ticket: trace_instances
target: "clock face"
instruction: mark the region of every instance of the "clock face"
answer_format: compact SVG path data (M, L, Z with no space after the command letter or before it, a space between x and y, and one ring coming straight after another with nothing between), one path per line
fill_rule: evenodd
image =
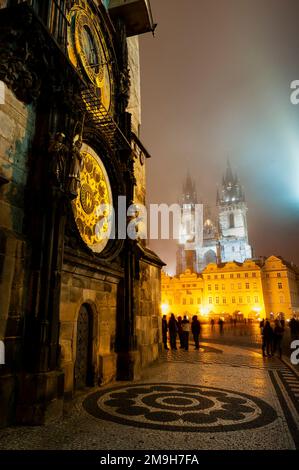
M77 227L83 240L92 251L99 253L104 249L108 241L111 229L111 219L113 208L112 193L107 173L101 159L93 149L84 143L81 149L81 154L83 158L83 164L80 173L80 189L76 198L73 202L73 211Z
M76 4L69 13L68 48L69 57L74 66L78 69L85 79L86 79L93 85L95 93L98 98L104 114L111 110L113 89L112 72L112 60L101 27L99 20L91 10L86 9Z

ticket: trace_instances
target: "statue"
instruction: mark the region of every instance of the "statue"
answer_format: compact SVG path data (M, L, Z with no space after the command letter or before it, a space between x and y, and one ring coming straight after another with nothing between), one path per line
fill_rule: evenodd
M51 139L48 150L51 158L50 169L51 167L51 173L53 177L55 185L62 189L64 188L65 178L65 167L66 159L67 147L65 143L65 136L62 132L57 132L54 138Z
M71 151L70 171L69 174L69 191L72 198L76 198L78 194L78 188L80 184L80 173L82 166L83 161L83 157L81 153L82 141L81 136L77 134L74 138Z

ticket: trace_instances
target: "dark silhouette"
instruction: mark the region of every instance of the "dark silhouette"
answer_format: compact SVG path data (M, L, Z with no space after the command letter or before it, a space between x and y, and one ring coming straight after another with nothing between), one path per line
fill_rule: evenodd
M166 315L163 315L162 322L162 339L164 347L167 351L169 349L167 345L167 332L168 328L167 323L167 319Z
M271 326L269 321L267 320L263 329L263 347L262 345L263 350L263 354L264 358L266 355L270 358L273 354L273 330Z
M192 319L191 329L193 336L195 344L195 349L198 350L199 350L199 337L201 329L201 326L197 316L196 314Z
M182 326L182 317L180 316L178 316L177 323L178 332L180 343L180 348L183 349L184 347L183 331Z
M274 355L275 353L278 349L279 357L280 359L282 356L282 343L284 332L284 328L280 321L276 319L275 324L274 330L273 345L273 351Z
M215 321L212 317L210 324L211 322L211 329L214 330Z
M294 317L290 320L289 324L291 336L291 341L292 341L298 338L299 327L299 323L298 320L294 319L296 318Z
M177 350L176 344L177 326L177 322L173 313L171 315L170 321L169 319L168 326L170 339L170 343L171 349Z
M220 318L218 322L220 334L223 334L223 329L224 321Z
M182 319L183 340L184 344L184 348L187 352L189 348L189 339L190 327L190 323L185 314L183 321Z

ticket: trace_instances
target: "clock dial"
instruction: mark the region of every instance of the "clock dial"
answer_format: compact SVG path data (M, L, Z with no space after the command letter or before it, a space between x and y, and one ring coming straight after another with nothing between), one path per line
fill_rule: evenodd
M105 247L108 241L111 229L111 219L113 208L112 193L107 173L101 159L93 149L87 145L83 143L81 151L83 158L83 163L80 175L80 189L76 198L73 202L73 211L77 227L83 240L90 249L97 253L101 252Z
M98 18L90 11L85 9L79 5L75 5L69 14L68 47L69 58L73 64L88 81L93 85L95 93L99 100L100 106L102 107L101 112L105 114L105 112L111 111L112 105L113 86L112 73L112 61L108 47Z

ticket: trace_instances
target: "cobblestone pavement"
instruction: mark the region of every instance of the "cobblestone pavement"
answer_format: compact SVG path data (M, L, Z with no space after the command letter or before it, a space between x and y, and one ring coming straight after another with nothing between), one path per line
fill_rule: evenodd
M0 449L99 449L103 450L166 449L173 450L210 449L295 449L299 447L299 380L298 373L288 363L277 358L263 358L259 352L241 347L202 343L200 351L190 350L165 351L158 362L144 371L142 380L132 383L121 382L88 391L68 405L64 419L60 422L37 428L23 427L13 427L0 431Z

